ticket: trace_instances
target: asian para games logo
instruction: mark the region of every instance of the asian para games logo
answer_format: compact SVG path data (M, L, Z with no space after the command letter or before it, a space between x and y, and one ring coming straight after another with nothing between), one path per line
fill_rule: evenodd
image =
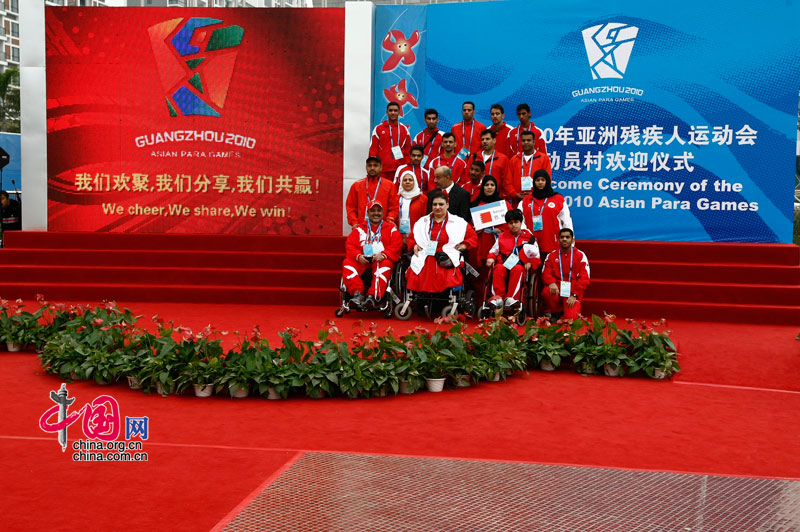
M166 101L171 117L197 115L219 117L224 106L238 51L235 47L241 45L244 29L236 25L225 26L223 21L211 18L192 17L172 19L149 27L148 31L160 78L166 94Z
M100 395L79 410L69 412L70 405L74 404L75 398L69 398L66 384L62 383L58 392L50 391L50 398L55 404L43 413L39 420L39 426L45 432L58 434L57 439L64 453L68 447L67 433L68 427L82 418L83 433L87 440L76 440L71 447L77 451L73 456L73 460L80 461L93 460L106 461L147 460L146 453L133 453L118 452L97 456L102 453L83 453L84 450L114 451L141 450L141 442L116 442L121 432L122 421L118 401L110 395ZM131 417L125 416L125 440L138 436L142 440L147 440L149 436L149 417ZM58 420L51 420L56 415Z
M637 27L622 23L607 23L583 29L582 33L593 79L604 78L623 78L626 70L639 29Z

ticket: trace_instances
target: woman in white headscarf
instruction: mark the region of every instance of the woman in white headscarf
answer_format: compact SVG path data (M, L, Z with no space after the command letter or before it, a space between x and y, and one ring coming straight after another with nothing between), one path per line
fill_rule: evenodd
M399 200L399 210L398 227L403 237L404 246L417 220L426 214L427 204L427 196L420 189L416 177L412 171L406 171L400 177L398 190Z

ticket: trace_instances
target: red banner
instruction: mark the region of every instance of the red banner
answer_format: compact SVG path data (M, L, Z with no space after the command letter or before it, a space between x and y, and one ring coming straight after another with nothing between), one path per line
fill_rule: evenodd
M270 234L341 234L344 48L344 9L256 9L72 8L46 7L48 207L49 230L72 231Z

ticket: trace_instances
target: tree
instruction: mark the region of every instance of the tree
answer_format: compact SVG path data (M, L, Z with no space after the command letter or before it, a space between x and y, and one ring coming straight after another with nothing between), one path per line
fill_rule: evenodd
M19 118L19 69L15 67L7 67L0 75L0 131L7 132L7 121Z

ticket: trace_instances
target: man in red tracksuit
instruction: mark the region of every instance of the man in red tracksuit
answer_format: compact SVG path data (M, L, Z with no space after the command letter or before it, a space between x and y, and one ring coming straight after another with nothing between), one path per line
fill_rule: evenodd
M426 109L424 116L425 122L427 127L420 132L414 137L413 144L418 145L423 147L423 155L422 164L426 170L429 168L429 163L436 157L440 155L443 131L438 130L438 124L439 118L438 111L434 109Z
M409 151L411 144L411 136L407 127L399 122L400 105L391 101L386 107L387 120L382 122L373 129L369 151L369 155L380 158L383 165L381 173L381 177L390 181L394 179L395 172L398 166L409 162Z
M373 201L368 210L368 220L364 220L355 227L346 240L346 257L343 262L343 270L342 274L347 292L352 295L350 302L357 308L375 308L377 302L383 299L393 268L400 256L403 242L402 236L393 223L383 219L383 206L379 201ZM361 276L367 268L371 268L372 278L365 301L364 297L364 283Z
M393 181L397 190L400 184L400 177L407 171L411 171L415 176L421 191L427 190L431 180L428 170L426 170L422 162L424 157L424 152L421 145L413 144L410 149L410 163L402 165L397 168Z
M548 175L552 175L551 163L546 152L538 152L535 148L535 134L531 131L522 131L521 136L522 151L513 156L509 161L508 176L511 197L507 198L516 206L525 196L530 193L533 187L533 177L536 171L542 169L546 170Z
M453 181L460 186L468 179L467 173L468 173L465 161L457 156L456 147L456 139L454 133L444 133L442 140L442 153L429 162L429 172L432 177L436 169L442 166L446 166L450 168ZM422 189L425 194L437 187L431 178L427 189Z
M479 152L481 148L480 139L480 134L486 128L483 124L475 120L474 121L475 105L472 101L467 101L462 104L462 122L456 123L451 128L451 132L456 136L456 152L460 158L466 160L471 154Z
M508 136L513 129L513 128L504 121L504 109L502 105L497 103L490 106L490 117L493 124L488 127L496 133L496 150L510 159L512 155L509 153L508 146Z
M481 134L481 143L482 151L474 154L472 159L484 162L484 174L487 176L491 175L496 179L500 188L500 193L503 198L511 200L510 195L513 195L513 190L508 181L508 158L504 155L495 149L496 141L496 135L494 131L490 129L485 129Z
M379 157L371 156L366 159L366 167L367 177L357 181L351 186L346 199L346 209L348 224L354 227L366 219L367 206L376 201L387 206L384 218L393 223L397 222L399 211L399 203L397 191L393 184L392 179L381 179L381 161Z
M547 154L546 144L542 136L543 132L530 120L531 116L531 112L530 107L525 103L517 105L517 115L521 123L509 132L508 137L507 149L509 158L522 150L521 143L521 133L524 131L533 131L535 135L536 152Z
M532 234L529 230L523 227L523 213L516 208L507 212L505 218L508 229L502 232L491 249L485 264L490 267L497 263L493 270L492 289L492 295L488 301L496 308L515 307L520 303L520 296L525 278L526 271L538 268L540 262L538 247Z
M574 232L568 228L562 228L559 233L559 240L560 250L549 254L546 259L542 276L545 286L542 292L546 309L546 313L550 313L553 319L557 319L562 312L565 319L577 319L581 312L581 302L585 291L590 283L590 270L587 257L583 252L574 247Z

